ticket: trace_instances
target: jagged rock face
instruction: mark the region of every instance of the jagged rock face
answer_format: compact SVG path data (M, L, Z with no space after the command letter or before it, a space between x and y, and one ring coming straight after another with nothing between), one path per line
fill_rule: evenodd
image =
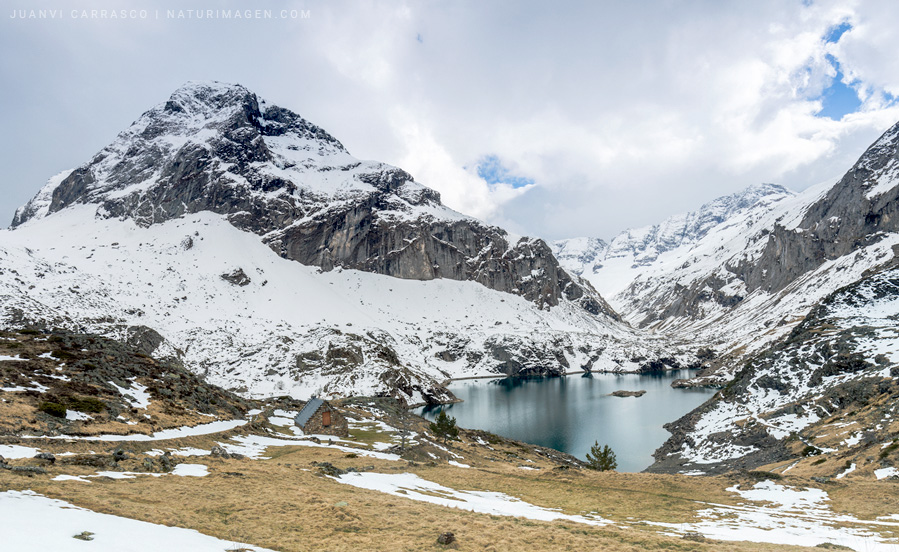
M144 227L205 210L223 214L235 227L258 234L280 256L328 270L341 266L407 279L427 280L437 278L476 281L492 289L522 295L542 307L556 306L563 298L575 302L592 314L619 317L589 284L564 272L543 241L523 238L511 243L507 233L444 208L437 192L415 183L413 177L397 167L357 160L331 135L289 110L268 105L242 86L217 83L189 83L174 93L167 102L152 109L85 165L51 180L37 196L16 212L12 227L79 203L98 204L97 217L131 218Z
M749 290L760 289L778 292L799 276L819 266L826 261L835 259L881 240L887 233L899 231L899 165L899 123L890 129L868 149L856 163L824 197L809 207L798 226L790 230L778 223L768 237L768 243L758 262L742 264L733 271L744 280Z
M337 266L362 270L406 279L427 280L438 278L476 281L491 289L518 294L542 307L558 305L562 298L576 302L593 315L606 315L618 320L618 316L592 288L589 283L567 273L559 265L544 241L523 238L514 244L509 244L504 231L467 220L416 220L399 223L382 215L379 204L384 198L373 196L364 201L319 214L311 220L301 222L266 236L266 242L284 257L329 270Z

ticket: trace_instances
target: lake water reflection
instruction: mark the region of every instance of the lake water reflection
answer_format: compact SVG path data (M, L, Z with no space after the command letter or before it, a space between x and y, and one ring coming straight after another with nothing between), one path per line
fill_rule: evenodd
M442 407L455 419L460 427L485 430L506 437L560 450L583 459L595 441L610 445L617 455L619 471L641 471L653 462L651 455L670 435L662 425L682 416L712 396L715 389L673 389L669 384L675 379L688 377L686 370L660 374L645 375L629 374L609 374L575 375L559 378L512 378L465 380L453 382L448 388L465 402L434 408L420 408L415 412L433 420ZM646 390L646 394L638 398L609 396L615 390Z

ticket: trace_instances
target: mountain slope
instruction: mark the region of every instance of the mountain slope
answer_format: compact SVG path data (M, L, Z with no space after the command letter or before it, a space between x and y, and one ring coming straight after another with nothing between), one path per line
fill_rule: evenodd
M672 365L691 363L692 355L680 355L663 340L642 339L639 332L608 317L594 316L567 300L550 309L540 309L522 297L491 290L479 284L445 279L414 281L340 268L327 272L279 257L255 235L235 228L218 214L203 212L143 228L132 221L94 217L93 205L74 205L40 221L0 232L0 266L0 282L0 320L6 325L28 324L83 328L106 335L125 337L133 325L151 327L165 338L154 350L156 356L175 356L212 383L256 397L289 394L302 399L318 391L330 396L393 394L413 403L453 400L441 383L448 377L506 374L557 374L585 369L633 371L660 367L659 358Z
M579 303L589 313L618 317L589 285L561 270L544 241L510 236L500 228L488 226L442 206L438 193L415 182L412 176L397 167L353 158L336 138L291 111L267 103L242 86L211 82L186 83L165 102L145 113L85 165L54 177L31 201L16 212L13 228L78 203L96 205L96 216L103 218L130 218L144 227L201 211L217 212L238 228L261 235L266 244L283 257L330 270L338 266L415 280L442 278L476 281L492 289L518 294L542 306L557 306L562 298Z
M832 460L820 469L833 470L838 466L856 465L860 473L899 465L899 457L885 449L899 437L899 269L893 268L877 272L826 297L783 341L750 359L731 383L707 403L669 426L673 436L655 453L656 461L650 471L693 471L718 473L736 468L748 469L823 453L823 457L813 459L816 466Z

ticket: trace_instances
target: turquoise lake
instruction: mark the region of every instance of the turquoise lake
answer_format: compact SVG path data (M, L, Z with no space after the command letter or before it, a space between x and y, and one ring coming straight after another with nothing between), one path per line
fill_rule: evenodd
M684 370L652 375L622 374L598 374L548 378L511 378L462 380L453 382L448 388L464 402L432 408L418 408L415 413L432 419L443 409L457 420L459 427L484 430L506 437L559 450L583 459L595 441L610 445L617 457L619 471L637 472L643 470L653 462L651 454L671 435L662 426L680 417L707 400L715 393L715 389L675 389L669 385L675 379L689 377L689 373ZM615 390L646 390L646 394L639 398L609 396Z

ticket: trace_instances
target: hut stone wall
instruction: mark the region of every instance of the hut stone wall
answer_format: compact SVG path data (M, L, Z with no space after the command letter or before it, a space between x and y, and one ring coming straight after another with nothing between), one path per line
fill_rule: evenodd
M349 437L347 421L344 416L325 401L318 409L302 429L305 434L321 434L345 437ZM325 427L324 423L325 413L330 417L330 425Z

